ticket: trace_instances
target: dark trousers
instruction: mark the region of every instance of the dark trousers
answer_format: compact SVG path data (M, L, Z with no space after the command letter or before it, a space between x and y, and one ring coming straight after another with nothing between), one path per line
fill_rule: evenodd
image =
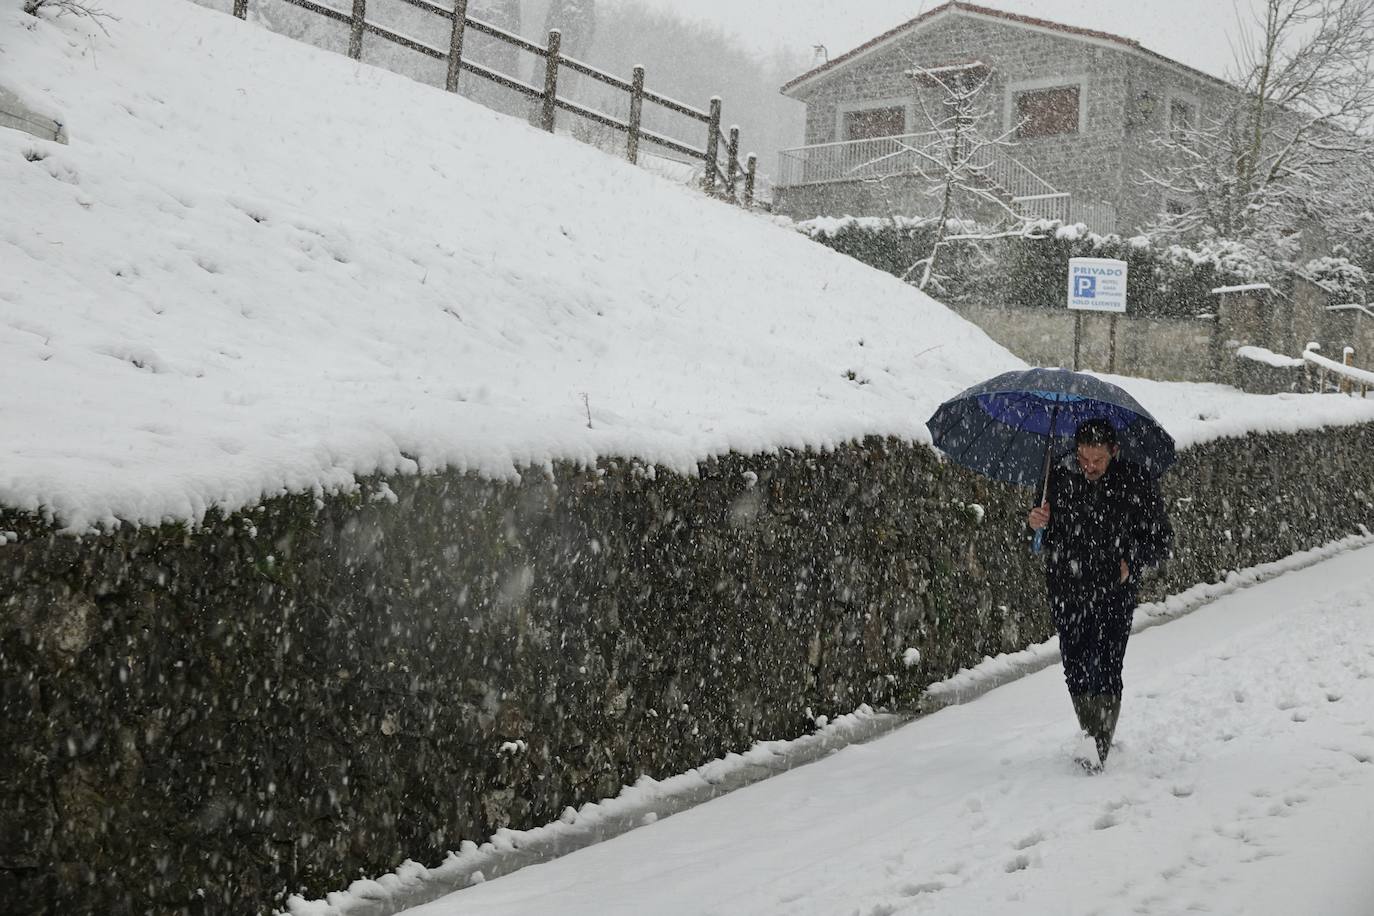
M1127 642L1130 635L1133 611L1137 603L1135 589L1129 584L1092 590L1057 588L1051 583L1049 594L1052 619L1058 631L1065 677L1069 692L1076 695L1122 694L1122 672Z

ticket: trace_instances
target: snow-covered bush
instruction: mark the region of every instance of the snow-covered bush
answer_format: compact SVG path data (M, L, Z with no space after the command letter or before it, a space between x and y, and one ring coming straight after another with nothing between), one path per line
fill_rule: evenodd
M1366 293L1368 279L1365 270L1354 264L1347 257L1322 257L1307 262L1301 269L1300 273L1331 294L1348 301L1363 300Z
M1368 278L1366 270L1339 248L1330 256L1299 262L1300 239L1295 235L1271 238L1264 246L1208 235L1190 247L1141 236L1098 235L1080 224L1043 220L1027 222L1018 235L979 238L975 243L957 245L942 263L939 297L953 306L998 304L1012 307L1062 309L1065 266L1071 257L1115 258L1128 263L1128 294L1133 314L1152 317L1192 317L1213 310L1213 288L1254 283L1286 284L1295 274L1307 277L1333 295L1349 301L1364 301ZM928 253L936 231L935 220L909 217L849 217L818 218L790 225L814 240L900 278L908 275L913 264ZM950 228L950 233L979 237L982 228L961 223Z

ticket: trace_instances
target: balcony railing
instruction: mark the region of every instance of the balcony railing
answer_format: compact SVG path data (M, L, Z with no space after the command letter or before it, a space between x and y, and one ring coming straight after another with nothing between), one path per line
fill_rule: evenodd
M940 140L940 132L931 131L893 136L833 142L780 150L777 189L823 184L890 178L931 172L931 161L919 151L933 149ZM988 145L978 150L968 163L988 187L998 193L1017 214L1029 220L1043 219L1083 223L1092 231L1104 234L1116 231L1116 210L1111 204L1076 201L1070 193L1059 190L1000 146Z
M915 172L918 158L914 151L938 138L937 132L922 133L834 142L782 150L779 154L779 171L775 186L783 187L891 177Z

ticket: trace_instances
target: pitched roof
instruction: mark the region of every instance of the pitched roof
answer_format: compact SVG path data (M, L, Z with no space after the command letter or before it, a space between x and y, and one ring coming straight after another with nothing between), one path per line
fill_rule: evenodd
M1067 25L1051 21L976 5L958 0L949 1L883 33L834 59L795 78L781 87L783 95L816 78L842 68L854 59L907 32L917 28L939 15L949 12L964 12L1001 20L1017 25L1040 28L1064 34L1071 37L1111 43L1183 70L1207 81L1230 87L1228 82L1145 48L1134 40L1106 32Z

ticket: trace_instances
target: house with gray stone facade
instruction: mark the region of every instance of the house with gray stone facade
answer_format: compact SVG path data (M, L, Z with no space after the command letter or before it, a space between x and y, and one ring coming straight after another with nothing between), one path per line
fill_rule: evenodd
M980 176L1009 210L1029 218L1053 218L1086 223L1093 231L1132 233L1161 213L1187 203L1169 200L1159 186L1141 179L1144 172L1161 170L1170 152L1155 141L1173 131L1179 134L1234 105L1239 90L1222 80L1148 50L1132 39L954 1L929 11L788 82L781 92L806 104L805 146L781 151L775 183L774 209L796 218L849 215L933 215L931 181L915 174L913 152L930 138L939 101L930 86L956 78L978 80L986 116L980 129L1011 144L987 146Z

